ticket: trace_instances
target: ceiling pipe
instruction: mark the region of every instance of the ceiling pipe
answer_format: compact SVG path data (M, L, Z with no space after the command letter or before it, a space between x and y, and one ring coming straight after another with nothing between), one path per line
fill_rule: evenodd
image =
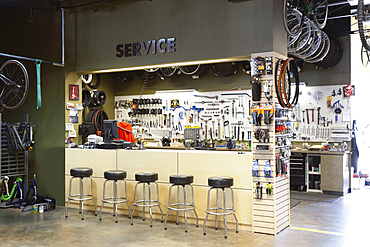
M64 9L61 9L62 17L61 29L62 35L62 41L61 39L62 47L61 49L62 51L61 63L46 61L42 60L42 63L49 64L60 67L64 67L65 65L65 28ZM11 58L24 60L36 62L37 61L39 61L39 59L32 58L20 56L9 54L4 53L0 53L0 56L8 57Z

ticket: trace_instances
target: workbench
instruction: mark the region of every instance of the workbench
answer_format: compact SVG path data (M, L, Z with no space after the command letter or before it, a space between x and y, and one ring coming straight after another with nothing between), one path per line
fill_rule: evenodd
M308 175L317 176L317 179L320 179L321 185L319 190L316 189L308 188L307 192L321 192L331 194L343 195L349 192L350 186L350 154L346 152L334 151L325 151L291 150L292 154L291 166L290 168L291 180L297 173L302 174L302 172L297 171L298 168L304 169L304 172L306 180L306 185L309 187L308 181L307 179ZM320 164L318 171L312 171L311 167L313 162ZM299 164L300 163L297 159L296 162L293 157L298 157L300 154L303 159L303 163ZM293 182L291 186L294 186Z

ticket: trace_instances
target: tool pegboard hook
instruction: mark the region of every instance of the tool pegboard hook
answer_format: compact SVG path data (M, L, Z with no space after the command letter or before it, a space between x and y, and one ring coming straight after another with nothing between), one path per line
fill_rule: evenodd
M32 7L30 9L30 18L28 18L28 22L31 23L33 22L33 18Z

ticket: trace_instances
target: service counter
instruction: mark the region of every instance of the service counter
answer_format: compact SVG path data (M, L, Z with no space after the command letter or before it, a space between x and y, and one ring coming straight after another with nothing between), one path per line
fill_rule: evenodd
M209 176L222 175L229 176L234 178L234 188L235 207L240 229L252 231L252 215L253 185L251 172L252 160L250 152L241 153L233 151L178 150L164 149L127 150L78 149L66 148L65 152L65 156L66 163L65 167L66 203L68 199L69 185L70 177L69 170L74 167L90 167L94 169L93 177L93 184L94 194L98 206L101 205L103 191L104 175L104 171L108 170L121 169L127 171L127 189L129 202L132 210L132 202L134 201L135 173L146 171L158 173L159 197L164 215L167 211L169 187L172 185L169 182L169 176L175 174L189 174L194 176L194 181L193 185L194 189L196 208L201 225L206 215L207 193L209 188L207 184ZM123 204L119 205L119 209L123 214L128 215L127 205ZM233 217L226 217L231 230L235 225ZM195 218L190 211L188 214L188 223L195 223ZM153 217L159 219L159 211L155 208L153 208L154 213ZM168 220L175 221L176 219L175 213L171 212ZM206 224L214 225L214 217L210 217ZM77 180L75 179L73 186L74 191L77 192L78 188ZM105 211L112 213L111 209L108 211L110 205L104 204ZM70 207L78 208L78 204L70 202ZM92 201L85 202L91 210ZM140 211L135 211L136 216L143 215ZM113 191L107 183L107 191ZM175 193L172 193L172 200L175 200ZM221 228L224 221L219 220ZM178 219L183 221L183 216ZM87 182L85 187L89 187ZM107 220L107 216L102 216Z

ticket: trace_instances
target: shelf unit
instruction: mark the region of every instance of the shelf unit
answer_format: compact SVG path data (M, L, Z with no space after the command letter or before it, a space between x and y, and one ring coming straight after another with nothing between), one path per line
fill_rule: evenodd
M252 231L255 233L262 233L275 235L290 225L289 174L289 157L285 158L286 174L277 177L276 175L278 172L276 156L285 150L289 150L285 145L281 144L277 145L277 138L289 138L290 133L275 133L275 121L288 121L288 117L283 117L275 118L275 113L270 124L266 125L263 120L260 126L252 125L252 137L256 129L268 129L269 133L269 139L264 142L260 142L253 137L252 140L252 148L253 162L258 159L259 169L259 177L253 177L253 183L252 224ZM262 90L261 101L253 101L253 104L270 104L275 109L279 104L275 95L275 65L278 59L285 57L275 52L265 52L251 55L252 59L259 57L272 57L272 74L259 76L262 84L268 81L271 86L270 92L273 97L273 100L267 100ZM264 177L264 168L266 161L270 161L271 167L271 178ZM255 185L259 182L262 186L262 199L256 199L256 192ZM272 186L272 195L266 195L266 185L270 183ZM269 145L269 150L256 150L257 145Z
M28 188L28 151L20 151L16 152L13 150L8 150L7 141L7 136L2 121L2 116L0 112L0 124L1 122L0 128L1 138L0 151L1 155L0 174L1 177L8 176L9 178L13 178L18 176L22 176L23 180L24 188Z
M307 189L306 190L307 192L311 192L322 193L321 186L321 155L318 155L308 154L306 163L305 167L306 173L305 181L306 179L306 185ZM317 167L319 171L313 171L312 167ZM319 189L316 188L316 184L318 180L319 184Z

